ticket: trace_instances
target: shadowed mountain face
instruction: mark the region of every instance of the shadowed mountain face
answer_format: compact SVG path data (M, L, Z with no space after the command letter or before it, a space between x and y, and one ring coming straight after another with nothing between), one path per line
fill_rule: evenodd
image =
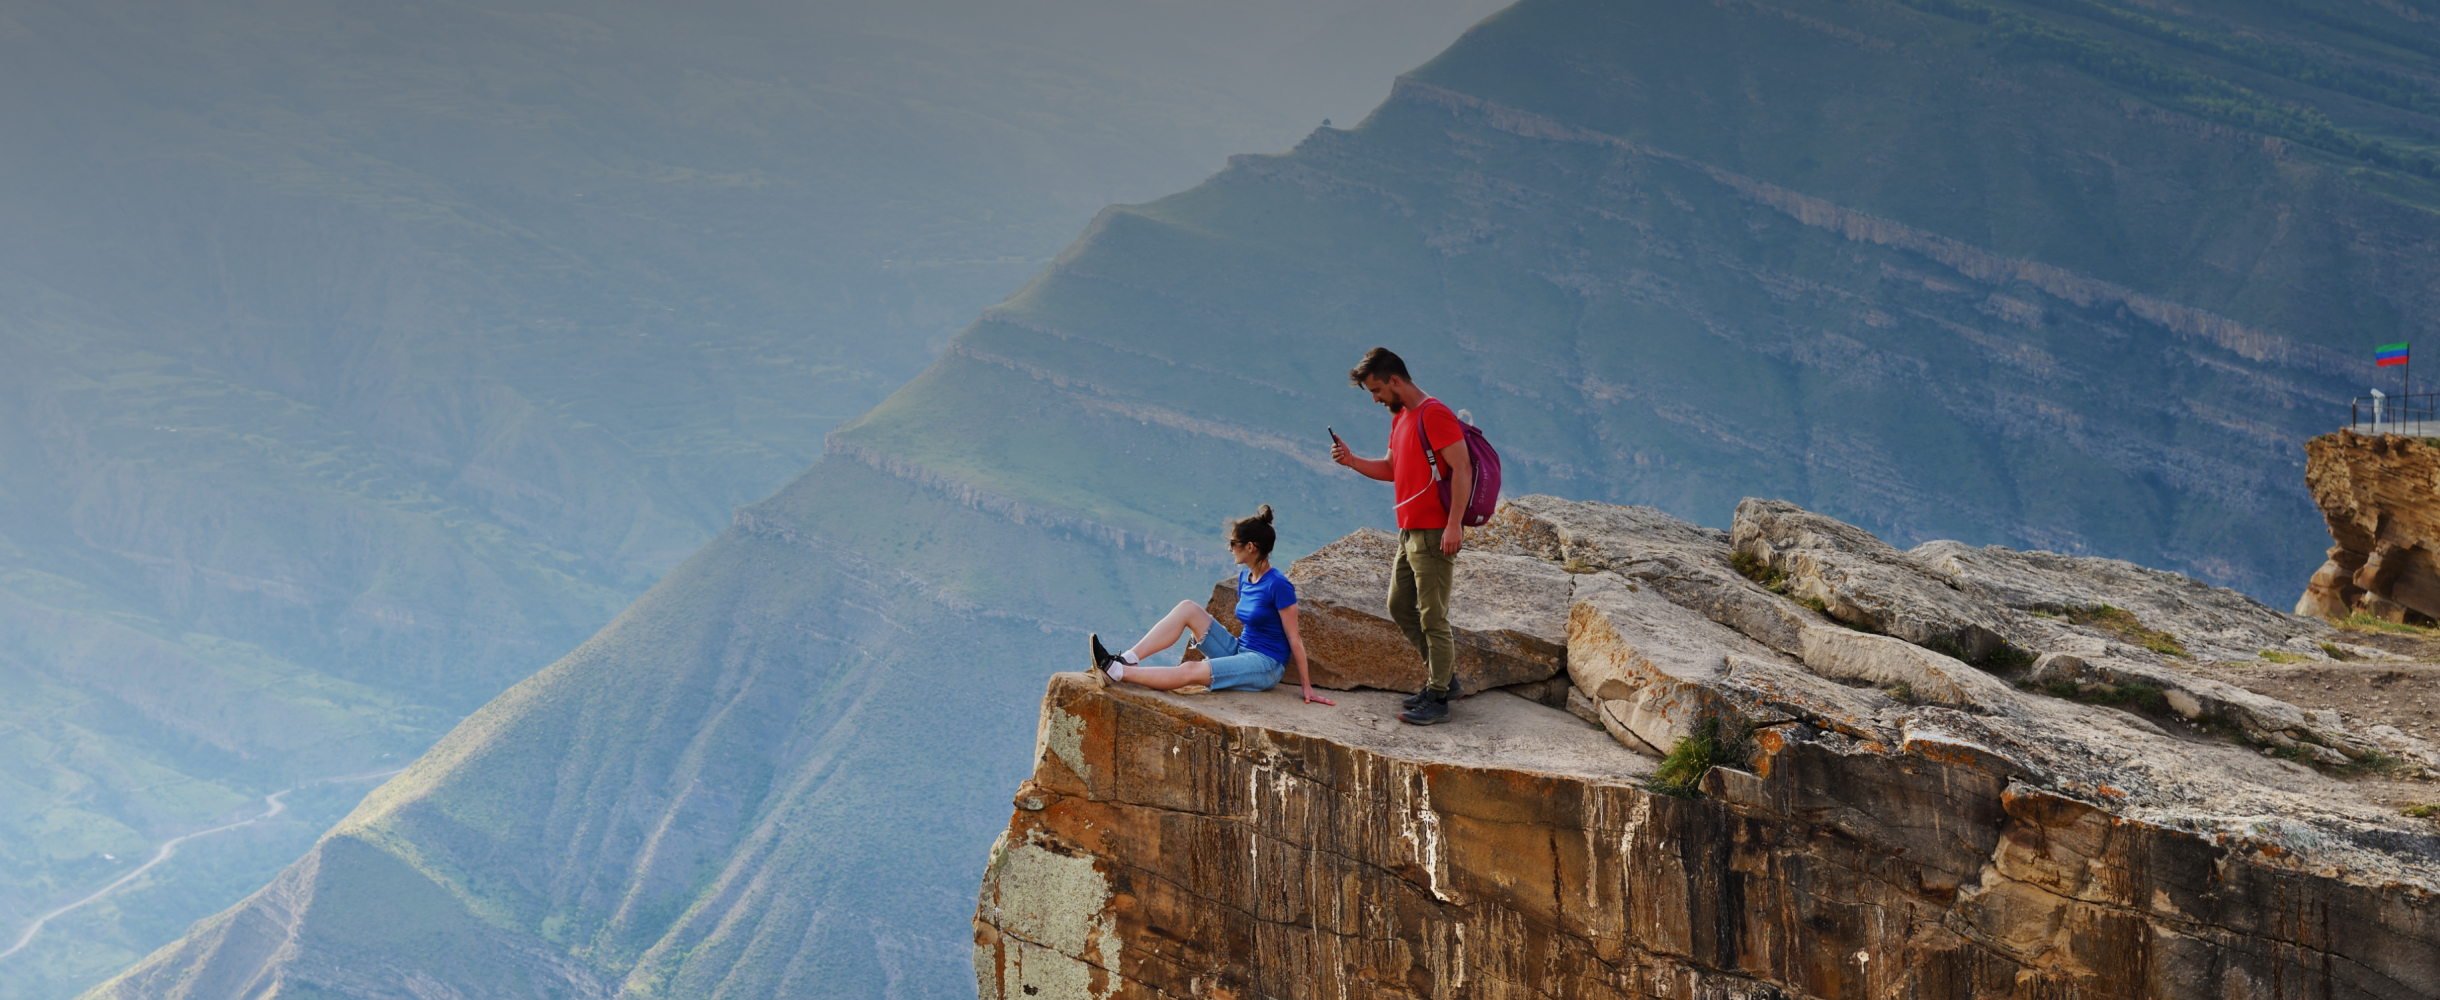
M1377 454L1386 420L1342 375L1366 346L1395 344L1426 388L1474 414L1506 456L1510 491L1638 503L1718 526L1742 495L1780 495L1908 544L1935 536L2127 558L2279 598L2309 574L2327 540L2300 482L2300 447L2370 375L2363 348L2413 336L2429 311L2434 225L2427 100L2440 34L2418 6L2230 4L2174 13L2065 0L2001 7L1955 0L1668 3L1531 0L1489 20L1414 74L1360 128L1320 130L1286 156L1249 156L1184 194L1106 212L1033 282L964 330L921 375L830 436L827 454L573 655L484 708L272 885L93 995L196 998L272 991L405 997L405 977L464 996L963 995L971 887L1025 755L1041 674L1077 664L1084 630L1122 634L1177 598L1201 598L1223 565L1217 522L1266 501L1281 510L1282 560L1363 524L1388 523L1385 491L1327 464L1325 426ZM415 900L412 923L368 918L374 900Z
M1178 190L1246 148L1283 148L1326 115L1356 115L1489 6L1429 2L1392 38L1365 31L1368 4L802 4L36 3L0 10L0 482L0 950L37 915L109 883L167 838L261 812L261 796L300 781L397 767L510 683L567 652L728 523L733 507L767 496L820 455L820 436L918 373L958 328L1040 268L1102 205ZM81 989L258 887L350 806L320 785L280 821L193 842L122 894L50 924L30 948L0 959L0 998L62 996Z

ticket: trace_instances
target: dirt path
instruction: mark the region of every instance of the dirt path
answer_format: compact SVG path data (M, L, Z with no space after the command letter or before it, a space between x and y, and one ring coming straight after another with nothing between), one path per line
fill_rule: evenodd
M2424 740L2440 742L2440 661L2440 645L2440 641L2392 633L2350 633L2347 640L2428 661L2323 661L2290 664L2234 663L2212 665L2212 672L2229 683L2312 710L2336 710L2346 717L2349 728L2359 730L2374 725L2387 725ZM2375 776L2358 779L2357 789L2379 804L2399 809L2440 801L2440 783Z
M0 950L0 959L4 959L27 947L50 921L108 896L174 855L178 846L188 841L241 828L274 818L287 810L283 798L296 790L315 785L369 780L389 777L404 772L402 768L385 772L324 778L308 781L265 797L266 812L251 818L179 836L162 843L151 858L142 865L86 896L38 916L6 950Z

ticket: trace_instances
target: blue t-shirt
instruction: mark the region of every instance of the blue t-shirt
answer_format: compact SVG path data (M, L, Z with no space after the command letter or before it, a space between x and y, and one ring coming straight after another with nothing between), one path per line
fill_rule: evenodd
M1242 628L1238 643L1242 649L1261 653L1282 664L1289 663L1290 656L1279 610L1295 606L1297 599L1294 586L1276 567L1269 569L1260 580L1249 580L1250 571L1241 566L1237 584L1239 597L1234 612Z

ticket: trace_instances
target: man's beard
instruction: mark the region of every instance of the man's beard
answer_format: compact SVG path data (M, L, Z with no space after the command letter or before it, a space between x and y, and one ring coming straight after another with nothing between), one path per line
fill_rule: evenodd
M1401 414L1405 407L1402 400L1392 400L1386 405L1394 415Z

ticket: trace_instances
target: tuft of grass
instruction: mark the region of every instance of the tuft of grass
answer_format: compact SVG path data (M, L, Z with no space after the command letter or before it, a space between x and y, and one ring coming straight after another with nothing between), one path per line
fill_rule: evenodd
M1725 726L1718 718L1707 716L1698 722L1692 733L1675 741L1647 786L1650 790L1675 797L1690 798L1697 796L1702 778L1713 766L1744 767L1753 753L1750 726Z
M2263 661L2280 664L2307 662L2309 658L2301 655L2272 649L2265 649L2258 651L2258 657Z
M1599 568L1594 566L1580 557L1570 557L1563 565L1563 569L1568 573L1581 575L1598 572Z
M2184 658L2190 655L2176 637L2170 633L2147 627L2131 612L2104 604L2068 610L2067 619L2074 624L2095 628L2112 634L2130 643L2164 655Z
M1913 705L1919 704L1917 697L1913 691L1909 682L1901 682L1886 690L1889 696L1902 704Z
M2069 680L2053 680L2038 686L2029 681L2019 681L2018 686L2022 689L2082 703L2127 709L2150 715L2168 715L2170 711L2165 694L2160 688L2141 683L2080 685Z
M2031 666L2037 657L2031 652L2006 643L1987 653L1977 665L1987 671L1998 673L2015 673Z
M2407 762L2376 750L2364 758L2352 760L2346 765L2334 767L2324 766L2325 770L2343 777L2385 775L2404 769Z
M2139 683L2121 685L2098 685L2081 696L2089 703L2132 709L2146 714L2157 715L2168 713L2169 709L2165 694L2157 687Z
M1978 658L1971 655L1958 643L1948 640L1937 640L1925 645L1931 650L1973 665L1988 672L2008 674L2018 672L2031 665L2036 658L2032 653L2009 644L2003 643Z
M2366 613L2360 612L2333 623L2340 627L2359 630L2374 630L2416 636L2430 636L2434 630L2430 628L2397 622L2391 622Z
M1781 571L1764 563L1749 553L1739 551L1731 554L1731 566L1741 575L1760 584L1776 593L1785 594L1787 589L1786 575ZM1818 600L1808 603L1819 604Z
M2440 818L2440 803L2425 803L2409 806L2401 812L2405 816L2415 818Z
M2345 660L2353 658L2341 647L2331 642L2322 642L2317 645L2326 655L2335 660Z

